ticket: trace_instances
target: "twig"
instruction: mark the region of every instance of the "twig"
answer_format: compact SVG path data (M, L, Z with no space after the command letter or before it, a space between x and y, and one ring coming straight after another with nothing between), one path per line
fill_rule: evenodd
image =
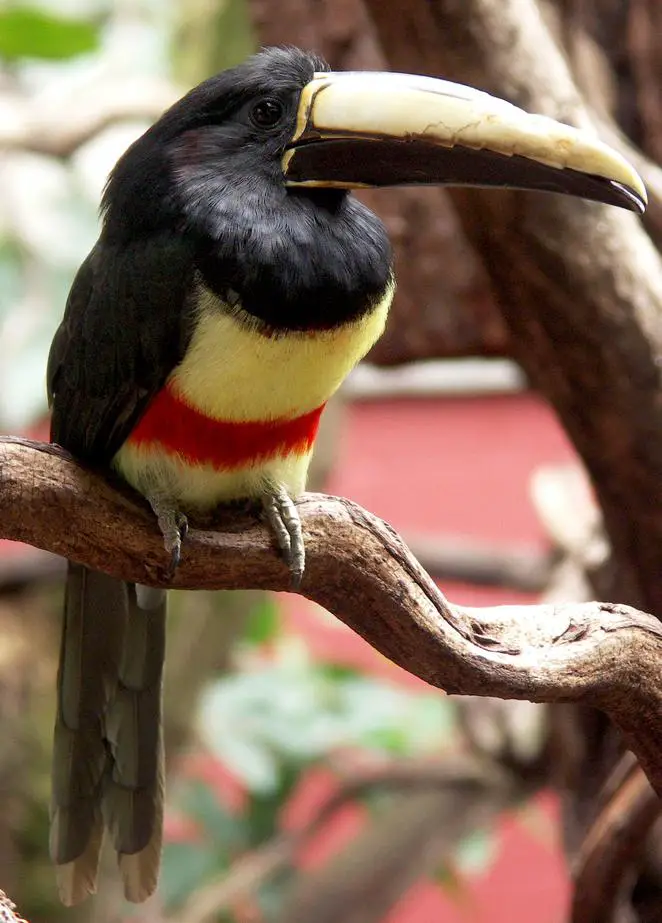
M208 923L239 900L255 893L256 889L293 862L297 854L304 846L348 801L376 788L411 791L442 790L454 801L468 791L474 801L476 789L495 790L504 788L502 777L492 772L480 771L474 763L452 765L429 762L403 760L363 772L344 781L339 789L328 798L310 821L298 830L280 835L270 842L235 861L230 871L211 881L192 895L176 915L169 917L169 923Z
M402 793L392 798L385 810L360 832L341 853L320 869L299 877L288 895L277 919L281 923L378 923L384 920L391 909L407 892L416 881L431 874L452 859L452 854L464 837L476 830L490 826L501 811L516 800L514 781L498 773L488 772L481 780L478 776L458 778L443 791L434 790ZM520 796L523 787L516 786Z
M662 645L662 624L653 617L627 606L608 603L470 608L449 603L391 527L348 500L309 493L298 502L309 556L301 593L328 609L388 658L429 683L448 692L546 702L581 702L604 710L620 728L658 793L662 793L662 679L659 668ZM145 503L74 461L62 449L13 437L0 437L0 519L3 537L24 541L125 579L155 585L166 585L167 558L155 522ZM238 588L289 589L289 575L266 529L255 517L228 510L212 523L194 523L172 587L218 589Z
M574 873L575 884L572 907L571 923L609 923L613 919L619 896L632 873L635 862L644 850L648 834L661 815L662 803L641 771L639 766L627 754L624 758L628 771L588 832L577 857Z
M516 588L525 592L538 593L544 590L550 579L552 568L552 556L526 547L499 547L464 537L448 536L432 537L410 534L405 537L412 552L422 566L435 578L446 580L455 580L483 586L502 586Z
M301 843L301 838L297 835L285 835L276 837L265 845L234 861L231 870L212 880L193 892L181 908L173 915L167 916L168 923L209 923L219 918L220 914L248 896L253 896L259 887L289 864Z
M0 125L0 150L24 150L62 158L70 157L84 144L113 123L141 120L154 121L177 97L175 90L164 84L151 82L138 85L134 83L97 87L95 94L71 100L68 106L47 107L24 99L11 99Z

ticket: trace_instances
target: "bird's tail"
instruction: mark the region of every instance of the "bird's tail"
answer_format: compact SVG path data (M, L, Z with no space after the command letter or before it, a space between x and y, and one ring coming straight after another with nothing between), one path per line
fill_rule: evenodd
M162 682L165 648L166 594L164 590L147 592L137 595L135 585L129 585L129 613L126 636L116 690L107 711L106 734L112 756L104 779L103 816L117 854L127 899L136 902L145 900L156 888L161 854L164 789L164 761L162 728Z
M152 591L137 597L135 588L112 577L69 563L58 680L58 697L54 741L50 849L56 867L61 900L68 905L77 903L96 890L96 879L104 825L109 830L122 873L126 898L135 901L145 900L156 886L160 858L163 806L163 761L161 695L165 642L165 592Z

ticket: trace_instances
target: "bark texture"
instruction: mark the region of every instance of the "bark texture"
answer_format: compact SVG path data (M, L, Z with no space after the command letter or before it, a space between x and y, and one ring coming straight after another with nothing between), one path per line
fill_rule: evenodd
M659 253L637 219L605 208L549 196L456 189L451 195L463 227L482 260L511 337L513 351L535 386L551 401L591 476L612 548L611 568L602 571L601 595L635 604L661 616L662 514L656 501L662 470L662 418L660 414L660 354L662 347L662 265ZM451 79L480 86L527 109L590 128L593 119L575 83L567 61L550 32L540 6L532 0L414 0L406 5L366 0L392 69L443 72ZM579 842L600 810L597 795L623 753L609 726L593 713L580 711L572 718L579 744L570 776L576 786L568 802L569 843ZM659 878L659 856L641 862L629 904L618 919L649 920L640 894ZM576 906L575 923L599 918ZM662 893L657 885L656 912L662 914Z
M348 500L308 493L298 503L308 555L301 593L336 615L394 663L449 693L551 702L583 702L604 710L622 731L658 793L662 794L662 679L657 668L662 648L662 626L655 617L621 604L603 603L475 608L450 603L390 526ZM179 568L171 582L167 577L170 561L149 505L132 491L82 467L60 448L11 437L0 437L0 537L28 543L131 582L183 589L289 589L289 570L274 546L274 539L256 515L226 510L222 516L192 522Z

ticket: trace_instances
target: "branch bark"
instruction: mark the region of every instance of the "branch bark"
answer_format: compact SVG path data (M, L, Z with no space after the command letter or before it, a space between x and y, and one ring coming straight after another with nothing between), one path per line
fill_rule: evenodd
M641 859L649 833L660 816L662 804L639 769L631 754L626 754L623 759L626 769L586 836L577 857L574 870L575 884L570 923L611 923L624 892L633 876L636 862Z
M511 337L514 353L534 384L552 404L590 474L613 553L610 578L605 597L621 599L662 616L662 516L656 501L662 476L662 417L660 363L662 340L659 306L662 302L662 261L645 228L660 241L659 170L641 155L637 166L646 172L652 197L646 225L604 208L550 196L454 190L452 196L464 230L481 257ZM366 0L390 66L397 70L422 70L481 87L530 110L600 131L610 143L623 144L612 126L606 134L604 119L598 124L579 93L563 53L552 39L535 0L415 0L405 4ZM576 709L572 717L581 745L573 771L571 801L567 801L566 824L577 834L595 818L595 796L622 751L603 718L587 709ZM661 889L656 885L658 912ZM662 870L659 854L654 867ZM637 913L627 919L645 919Z
M29 922L16 914L16 906L6 894L4 891L0 890L0 919L5 923L27 923Z
M604 710L624 734L658 794L662 794L662 683L658 669L662 648L662 627L657 619L626 606L607 603L471 608L449 603L389 525L347 500L309 493L298 502L309 556L301 593L328 609L393 662L446 692L546 702L581 702ZM23 541L131 581L163 586L167 559L154 519L147 506L127 490L82 467L60 448L11 437L0 437L0 519L3 537ZM257 588L287 591L289 575L266 529L248 512L225 511L214 521L194 522L172 588L222 589Z
M562 197L476 190L453 190L452 195L465 230L484 261L501 310L512 335L513 350L532 381L553 404L593 479L624 586L628 586L628 602L662 614L662 518L650 509L662 476L662 405L659 400L662 341L659 306L662 301L662 260L638 221L631 215ZM414 0L406 5L366 0L393 69L426 71L483 87L526 108L591 128L592 122L561 53L550 36L534 0L461 0Z

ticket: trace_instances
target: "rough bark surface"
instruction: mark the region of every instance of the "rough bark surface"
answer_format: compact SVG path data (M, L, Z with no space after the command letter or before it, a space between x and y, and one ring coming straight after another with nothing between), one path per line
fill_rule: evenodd
M613 551L608 583L600 587L601 596L623 600L662 616L662 515L656 499L662 474L662 421L660 395L660 364L662 345L662 266L660 255L636 218L609 209L550 196L454 190L451 195L464 229L481 258L510 333L513 351L534 384L553 405L591 476ZM407 5L366 0L392 69L444 72L451 79L480 86L525 108L590 128L592 116L583 103L566 60L551 35L539 6L532 0L412 0ZM574 750L575 765L567 778L575 785L567 800L568 842L575 848L592 825L601 807L596 797L622 756L622 748L607 723L594 713L580 709L571 720L579 746ZM649 920L641 894L662 913L659 855L640 861L634 887L627 888L631 903L617 919ZM577 906L573 921L598 920ZM636 824L635 808L629 820Z
M471 608L450 603L390 526L348 500L310 493L297 502L306 540L307 566L300 592L333 613L394 663L449 693L551 702L582 702L604 710L624 734L657 792L662 795L662 682L658 668L662 647L662 626L657 618L624 605L607 603ZM0 537L28 543L130 581L182 589L289 589L289 571L274 547L274 539L255 516L227 510L223 516L191 524L181 562L173 580L166 579L169 563L155 519L144 500L126 488L84 468L60 448L11 437L0 437Z

